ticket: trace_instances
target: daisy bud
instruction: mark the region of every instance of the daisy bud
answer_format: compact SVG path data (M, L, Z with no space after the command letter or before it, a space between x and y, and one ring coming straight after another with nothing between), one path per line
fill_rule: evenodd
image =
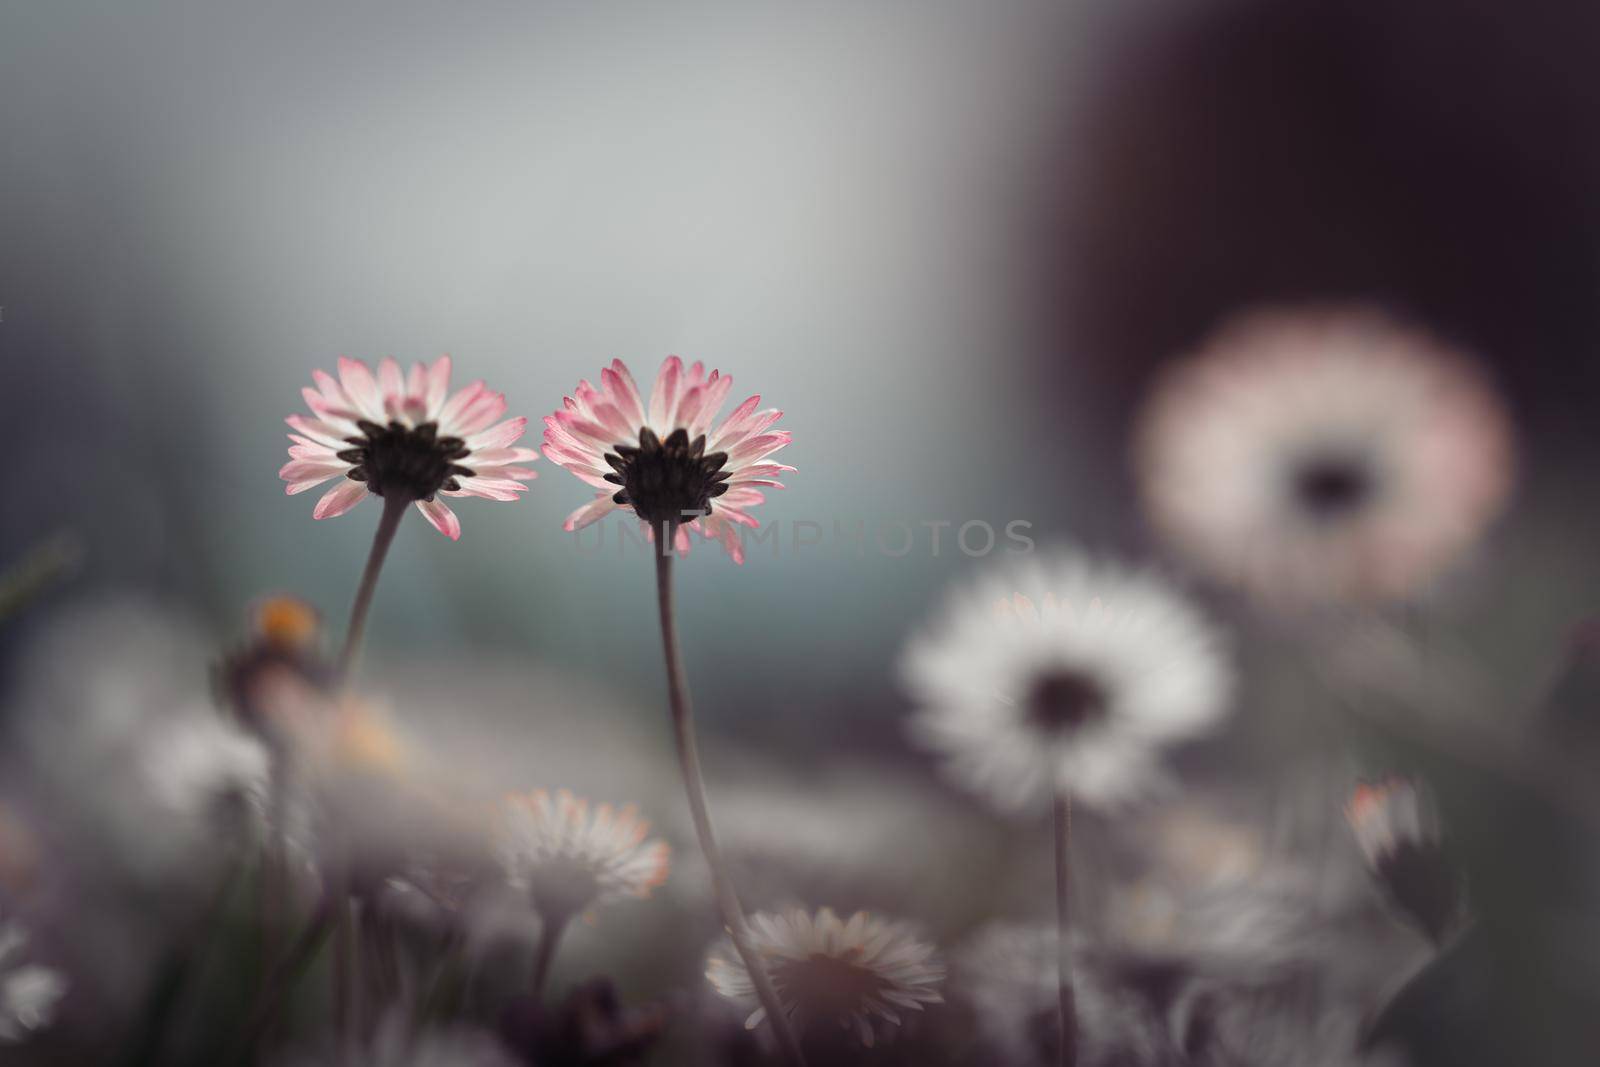
M1441 945L1461 920L1464 905L1461 878L1442 846L1438 817L1430 797L1417 782L1396 776L1379 782L1358 785L1344 811L1369 866L1396 907L1436 943Z

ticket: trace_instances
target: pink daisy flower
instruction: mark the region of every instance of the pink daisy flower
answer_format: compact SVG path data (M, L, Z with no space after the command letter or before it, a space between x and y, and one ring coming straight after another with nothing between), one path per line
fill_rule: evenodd
M292 496L341 475L344 479L322 496L313 512L316 520L340 515L357 505L369 493L410 499L434 527L454 541L461 535L456 514L435 496L474 496L503 501L516 500L536 472L519 465L539 458L536 449L513 446L526 432L526 416L499 421L506 409L505 395L491 391L480 379L450 395L451 358L444 355L430 365L415 363L407 376L392 357L381 360L376 374L362 361L340 358L338 379L320 370L312 372L317 388L301 390L313 416L291 415L286 420L291 429L290 460L279 472Z
M783 414L779 409L758 409L760 395L750 396L714 427L713 421L731 389L732 379L697 362L686 369L678 356L665 359L647 404L625 364L618 359L602 371L600 388L582 380L560 410L545 418L544 450L547 456L602 492L567 518L563 527L570 532L584 527L620 508L632 510L649 530L660 524L675 531L674 544L679 553L689 551L689 530L720 542L736 562L743 562L744 552L738 526L760 526L747 510L765 500L762 487L783 488L776 476L795 469L766 458L790 443L790 432L770 429Z

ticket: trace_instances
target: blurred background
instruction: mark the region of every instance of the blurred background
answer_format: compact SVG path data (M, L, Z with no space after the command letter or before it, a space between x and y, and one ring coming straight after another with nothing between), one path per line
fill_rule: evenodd
M773 773L805 796L847 798L856 763L890 766L927 805L958 802L904 740L894 656L948 582L980 565L954 541L963 522L1025 528L1040 546L1068 540L1134 558L1160 558L1138 514L1127 453L1131 417L1156 368L1241 307L1273 300L1367 300L1422 321L1483 359L1506 394L1522 438L1517 501L1480 552L1434 595L1423 624L1474 662L1485 714L1522 710L1559 667L1570 628L1593 610L1600 529L1591 476L1600 441L1600 11L1564 2L1269 0L814 4L0 3L0 445L16 478L0 517L0 561L10 566L49 542L73 562L0 626L2 707L37 777L55 777L62 749L25 723L94 699L61 696L88 662L162 674L160 704L205 699L207 660L241 636L246 605L266 591L298 593L341 627L378 517L372 503L323 524L277 478L300 388L339 358L454 359L458 382L483 377L534 423L616 356L645 381L669 352L719 368L784 412L794 473L756 514L779 533L738 568L713 546L698 546L680 572L680 621L703 726L740 759L711 760L712 793ZM648 557L619 543L619 519L577 541L559 526L590 490L544 460L518 504L463 501L459 544L407 519L379 588L364 671L404 720L505 788L568 773L620 799L673 800ZM1210 600L1241 635L1241 726L1283 778L1324 738L1287 725L1272 633L1224 598ZM1222 742L1195 757L1201 775L1232 765ZM953 931L977 921L969 901L940 913Z
M312 525L309 500L281 499L282 417L303 407L297 390L339 357L455 358L459 378L484 377L535 422L614 356L647 377L668 352L706 361L786 411L797 475L759 513L781 529L779 559L763 546L738 573L708 551L690 560L682 603L690 650L708 719L804 745L820 723L874 733L890 692L883 663L943 580L967 562L953 541L960 523L1028 521L1037 540L1072 538L1109 550L1142 549L1124 460L1129 413L1156 362L1195 343L1223 314L1265 298L1369 296L1430 323L1494 362L1535 449L1510 537L1535 539L1515 604L1535 640L1569 619L1596 525L1584 486L1593 434L1600 253L1594 16L1562 3L1353 5L1347 2L1185 4L559 5L6 5L0 74L0 364L13 411L1 429L19 484L0 533L5 559L62 530L86 546L73 597L121 587L157 595L223 632L262 590L293 589L342 618L376 520L370 513ZM551 464L514 512L468 507L459 547L406 524L373 623L377 658L458 649L543 660L644 692L656 679L644 567L619 562L614 524L601 559L583 560L558 523L588 492ZM794 549L797 521L821 525L823 547ZM833 535L868 529L866 559Z

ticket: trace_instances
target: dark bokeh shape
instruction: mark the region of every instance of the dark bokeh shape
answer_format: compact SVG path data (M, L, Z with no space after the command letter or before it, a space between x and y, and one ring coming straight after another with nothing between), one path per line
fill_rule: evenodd
M1488 358L1547 444L1592 442L1592 409L1600 376L1600 168L1600 8L1554 0L1512 5L1434 0L1375 5L1343 0L1253 0L1200 7L1141 29L1110 61L1068 151L1061 236L1048 251L1046 311L1060 348L1084 363L1114 411L1130 407L1156 361L1192 345L1222 317L1242 305L1269 300L1372 300L1423 321Z

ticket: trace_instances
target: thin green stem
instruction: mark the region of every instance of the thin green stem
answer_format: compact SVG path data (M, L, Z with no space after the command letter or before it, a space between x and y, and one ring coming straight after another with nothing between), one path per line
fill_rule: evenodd
M653 523L660 625L669 687L669 696L678 759L700 848L710 870L715 897L729 936L745 965L783 1056L792 1067L804 1067L805 1060L789 1018L783 1009L761 958L750 945L745 916L718 845L711 822L694 729L692 706L678 641L673 604L672 570L674 529L669 523Z
M1056 900L1059 1037L1058 1064L1062 1067L1076 1067L1078 1056L1078 1034L1074 991L1071 979L1070 944L1070 917L1069 896L1071 813L1070 799L1066 793L1058 791L1054 799L1055 896Z
M340 680L346 680L359 654L373 597L385 558L410 501L401 495L383 497L383 511L353 605L345 639L337 667Z
M245 1062L273 1020L282 1001L296 980L311 963L333 926L335 903L332 894L324 894L315 913L287 952L276 962L236 1043L235 1054L228 1057L223 1062Z

